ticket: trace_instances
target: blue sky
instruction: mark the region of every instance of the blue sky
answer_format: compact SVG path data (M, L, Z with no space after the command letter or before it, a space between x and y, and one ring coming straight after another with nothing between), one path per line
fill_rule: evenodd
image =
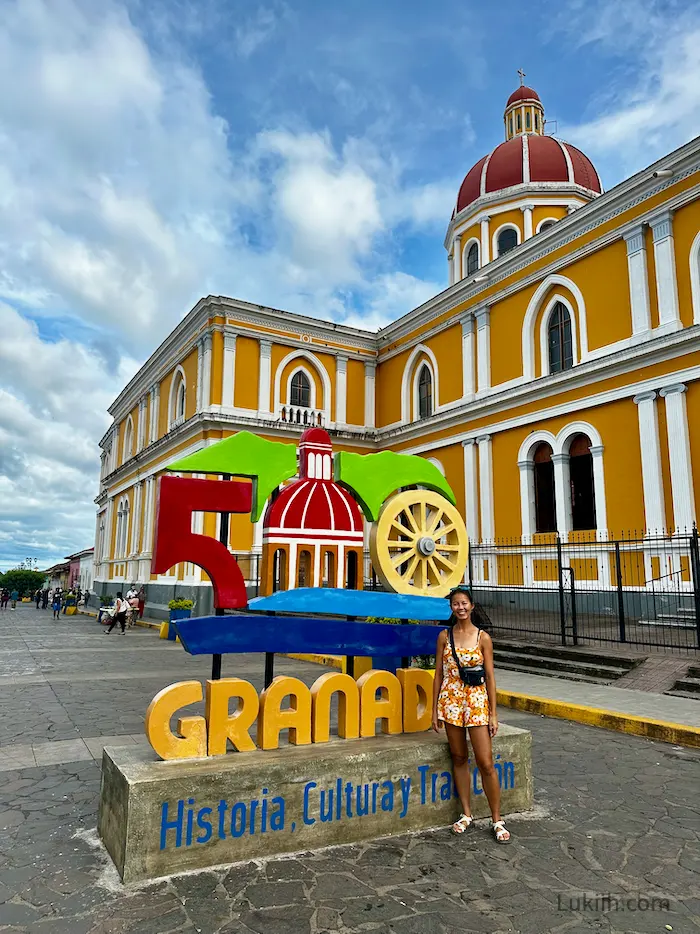
M595 162L606 189L694 136L700 103L700 10L694 4L615 1L476 4L465 0L356 2L214 0L0 0L0 569L30 556L47 565L92 542L101 434L108 427L107 406L132 373L202 294L223 294L375 329L446 287L447 269L442 241L461 179L474 162L502 139L502 110L522 65L560 136L580 146Z

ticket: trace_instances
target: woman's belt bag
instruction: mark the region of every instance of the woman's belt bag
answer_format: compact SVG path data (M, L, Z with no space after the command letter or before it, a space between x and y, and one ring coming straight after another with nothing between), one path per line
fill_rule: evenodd
M463 666L459 660L455 645L453 632L451 629L449 634L452 653L462 681L466 686L479 686L485 684L485 670L483 666Z

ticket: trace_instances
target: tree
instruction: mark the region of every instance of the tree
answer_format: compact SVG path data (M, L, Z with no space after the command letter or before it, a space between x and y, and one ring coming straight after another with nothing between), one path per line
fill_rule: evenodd
M22 569L15 569L7 571L5 574L0 574L0 588L5 588L11 592L15 590L19 593L20 597L33 595L36 590L42 588L46 578L45 574L38 571Z

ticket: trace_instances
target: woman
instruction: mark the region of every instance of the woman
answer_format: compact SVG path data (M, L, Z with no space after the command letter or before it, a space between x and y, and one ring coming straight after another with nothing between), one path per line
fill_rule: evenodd
M470 783L468 761L467 730L492 815L491 827L498 844L509 844L510 835L500 814L500 791L498 777L493 764L492 739L497 733L496 688L493 664L493 649L491 637L474 623L475 604L469 587L461 586L451 591L449 598L452 612L451 629L442 631L437 639L433 705L433 728L437 733L444 723L452 759L455 785L461 802L462 814L452 827L453 834L466 833L473 821L470 804Z
M128 603L124 600L122 592L117 592L116 597L113 618L107 630L105 630L105 634L109 634L118 622L121 627L121 634L125 634L125 630L127 614L129 607Z
M61 604L62 603L61 596L61 592L59 588L56 588L53 593L52 599L52 603L53 619L60 618Z

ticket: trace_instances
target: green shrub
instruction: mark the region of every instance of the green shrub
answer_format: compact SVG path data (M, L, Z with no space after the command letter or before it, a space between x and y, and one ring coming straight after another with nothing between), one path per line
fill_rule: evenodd
M194 605L194 601L190 599L182 598L169 600L168 607L171 610L181 610L192 609Z
M104 606L108 606L112 604L113 598L108 594L105 593L100 596L100 605L104 607Z

